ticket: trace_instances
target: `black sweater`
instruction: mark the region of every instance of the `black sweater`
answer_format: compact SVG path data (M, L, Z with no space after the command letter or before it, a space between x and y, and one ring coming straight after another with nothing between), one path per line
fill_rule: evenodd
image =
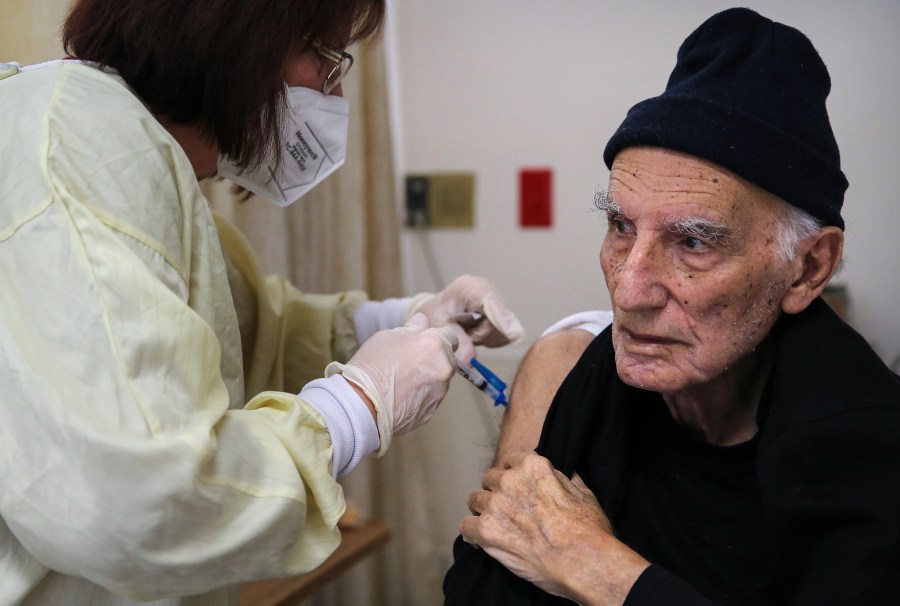
M659 395L627 386L616 376L610 328L595 338L558 391L546 419L538 451L568 476L577 470L605 509L620 539L654 563L633 586L625 606L727 604L784 604L818 606L833 604L900 604L900 382L863 340L819 299L803 313L782 318L771 336L775 343L775 365L758 410L759 433L751 442L723 449L699 442L684 434L668 414ZM456 539L453 564L444 581L445 605L569 604L514 576L489 556Z

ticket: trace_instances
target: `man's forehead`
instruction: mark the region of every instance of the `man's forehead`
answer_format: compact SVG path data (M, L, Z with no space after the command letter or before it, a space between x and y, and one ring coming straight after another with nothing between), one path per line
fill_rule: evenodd
M635 146L624 149L615 157L612 167L612 171L621 170L629 172L636 168L654 168L658 170L660 175L665 175L667 171L671 171L678 175L690 178L719 178L743 180L738 174L715 162L704 158L679 151L662 147L644 146Z
M617 156L611 171L608 193L610 201L628 217L642 215L660 222L695 220L736 227L763 215L768 215L773 208L772 195L719 165L690 155L659 148L640 147L626 149Z

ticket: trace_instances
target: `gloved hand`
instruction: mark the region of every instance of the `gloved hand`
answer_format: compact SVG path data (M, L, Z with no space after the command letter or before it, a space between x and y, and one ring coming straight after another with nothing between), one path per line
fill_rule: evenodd
M463 275L452 281L444 290L436 294L425 293L413 297L407 309L407 318L416 313L425 313L432 326L451 326L460 342L456 357L467 365L475 353L475 345L484 345L490 347L498 347L513 342L521 341L524 336L524 330L519 320L505 305L496 289L484 278L467 275ZM466 331L451 319L455 316L465 312L479 312L484 314L485 319Z
M451 328L429 328L427 317L417 313L402 327L377 332L365 342L347 364L332 362L325 370L326 377L340 373L364 392L375 406L381 443L377 456L382 456L390 444L393 435L408 432L429 420L444 397L456 369L456 363L453 353L459 344Z

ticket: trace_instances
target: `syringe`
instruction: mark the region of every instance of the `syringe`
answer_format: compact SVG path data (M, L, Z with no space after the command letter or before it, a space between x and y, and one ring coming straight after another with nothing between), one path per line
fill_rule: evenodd
M494 402L494 406L501 405L506 406L508 405L504 391L507 385L492 372L475 358L470 359L472 368L465 368L461 365L457 365L457 372L466 379L491 398Z
M470 361L471 368L466 368L461 365L457 365L457 372L490 397L494 402L495 406L499 405L508 406L504 391L507 385L485 366L473 357ZM469 329L477 325L485 318L484 314L477 312L464 312L451 318L465 330Z

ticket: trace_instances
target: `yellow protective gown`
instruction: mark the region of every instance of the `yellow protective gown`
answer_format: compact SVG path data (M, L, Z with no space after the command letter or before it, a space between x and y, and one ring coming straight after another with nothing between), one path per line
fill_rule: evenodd
M237 582L297 573L316 567L340 543L336 523L345 508L341 488L331 475L332 446L321 416L293 392L354 346L352 313L364 295L305 296L279 280L264 280L249 248L235 229L216 223L183 151L117 76L68 60L24 72L0 71L0 604L122 605L127 604L235 604ZM287 385L289 392L257 392Z

